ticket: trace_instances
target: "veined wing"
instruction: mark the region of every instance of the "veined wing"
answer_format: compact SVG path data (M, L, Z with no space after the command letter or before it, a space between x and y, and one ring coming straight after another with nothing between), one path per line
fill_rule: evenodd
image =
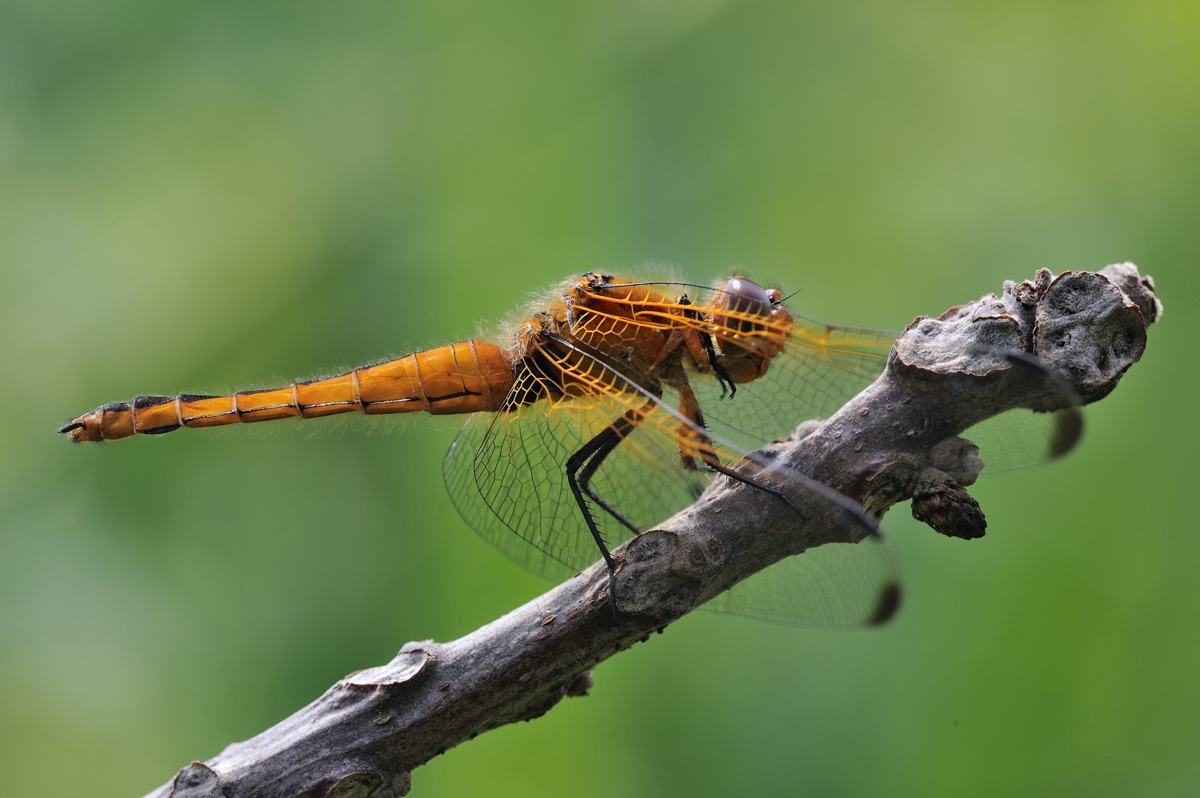
M885 623L896 611L901 598L901 568L896 553L882 536L874 536L855 543L829 543L779 561L714 598L703 606L705 610L777 623L829 629L850 629Z
M764 375L737 388L735 397L712 373L695 375L692 384L709 429L749 451L791 433L804 420L827 418L882 373L897 333L835 325L789 309L785 323L766 319L762 315L722 306L721 289L703 289L687 304L672 300L644 308L640 319L667 328L686 328L710 336L717 347L780 347L771 359ZM1047 405L1063 408L1052 413L1018 409L994 417L967 430L963 436L979 446L989 474L1025 468L1052 460L1069 452L1082 437L1083 421L1078 399L1068 385L1013 343L1011 352L998 348L988 354L1043 381L1047 395L1054 395ZM654 286L664 296L681 295L683 287L667 283Z
M639 529L647 529L693 501L710 475L684 468L678 447L680 429L692 423L676 409L679 398L669 388L659 396L610 364L608 352L593 352L577 366L588 373L580 375L613 388L602 394L562 398L502 412L490 419L474 418L465 427L445 460L446 481L453 501L469 524L510 558L547 577L558 578L597 561L598 552L567 483L564 463L602 430L627 413L637 413L641 421L602 463L591 480L592 489L615 511ZM898 601L899 571L872 522L862 517L864 544L830 544L804 553L804 580L783 586L788 599L780 601L721 601L717 609L802 625L859 626L880 621L879 608ZM787 475L772 469L771 482L799 504L835 503L852 515L863 513L854 502L800 474ZM590 508L606 542L613 545L631 535L633 531L600 507ZM728 458L744 454L733 442L714 438L714 445ZM530 391L532 378L526 373L512 389L517 397ZM737 596L760 595L739 586Z
M721 385L712 378L696 380L696 389L711 429L747 448L756 448L776 439L790 435L805 420L828 418L883 373L896 333L838 326L791 311L792 321L790 330L769 329L758 334L777 334L785 341L782 349L771 361L765 374L752 382L739 386L735 395L722 397ZM725 329L713 336L721 343L748 335Z
M789 434L801 420L828 417L881 374L897 334L835 325L790 310L793 320L784 349L772 360L766 374L740 391L733 402L720 402L719 386L704 380L702 400L711 410L712 426L730 437L748 436L747 447L768 439L772 429L784 429L774 435ZM1080 400L1071 387L1022 347L1014 324L1002 321L996 346L968 354L976 361L990 360L994 368L1011 368L1039 385L1046 407L1055 409L1047 413L1041 408L1019 408L996 415L964 431L960 436L976 444L989 475L1035 466L1065 455L1080 442L1084 425ZM715 339L737 341L748 334L760 336L782 335L783 330L768 327L744 333L727 324L713 332ZM745 392L748 409L737 407ZM973 389L973 380L963 380L965 390ZM1012 337L1007 347L1000 344L1006 334Z
M749 449L790 433L801 420L827 417L881 374L896 336L891 333L832 325L792 311L788 324L774 326L760 314L739 315L707 294L695 302L663 302L659 305L643 304L638 317L665 330L687 328L711 337L718 349L730 343L746 349L755 339L783 341L763 376L738 387L736 398L711 374L694 375L692 384L710 430ZM787 558L713 600L706 609L780 622L832 626L859 625L879 608L879 585L898 585L899 564L880 538L872 537L859 544L828 544L803 555ZM1050 405L1065 408L1049 414L1016 409L970 428L963 435L981 446L990 473L1036 464L1065 454L1080 440L1083 418L1072 390L1035 359L1016 350L989 353L1042 382ZM662 296L673 295L666 285L651 289Z
M635 308L635 323L664 331L691 331L710 338L718 352L737 347L749 349L764 347L776 350L763 376L736 386L732 392L713 370L692 374L691 384L710 429L749 451L790 433L804 420L828 417L882 373L891 347L897 337L895 333L834 325L789 309L781 319L766 318L759 308L729 308L720 289L666 282L641 284L664 300L652 303L639 298L625 303ZM611 305L622 302L609 295L596 293Z
M594 397L571 397L520 407L512 411L471 417L455 440L444 461L444 474L450 497L466 522L500 551L529 570L555 581L585 568L600 556L567 482L566 461L616 419L645 405L639 395L608 394ZM612 503L637 528L645 530L696 500L708 477L683 467L669 427L673 418L655 403L646 417L604 461L591 480L592 489ZM633 532L600 507L590 508L605 543L612 547L631 536Z

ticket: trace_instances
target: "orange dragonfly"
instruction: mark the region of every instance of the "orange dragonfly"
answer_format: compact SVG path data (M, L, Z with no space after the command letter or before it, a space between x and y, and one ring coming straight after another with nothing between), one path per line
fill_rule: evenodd
M787 310L779 292L735 275L710 288L679 282L645 282L591 273L564 281L498 343L472 339L279 389L241 391L230 395L139 396L130 401L105 405L60 428L73 441L102 441L190 428L350 413L472 414L444 459L444 476L451 498L466 522L507 556L533 571L556 580L592 564L597 550L615 572L608 545L639 533L695 500L712 474L725 474L792 503L790 495L732 471L726 462L792 432L800 421L829 415L882 372L894 334L833 326ZM714 601L721 611L795 623L848 627L873 622L880 592L898 583L895 562L883 547L873 519L854 502L798 473L789 492L803 500L843 504L867 543L832 557L825 550L845 548L835 543L786 560Z

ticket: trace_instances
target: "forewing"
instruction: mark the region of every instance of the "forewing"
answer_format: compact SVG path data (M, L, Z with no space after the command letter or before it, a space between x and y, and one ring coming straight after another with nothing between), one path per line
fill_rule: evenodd
M745 337L783 339L783 350L771 361L765 376L740 386L732 398L711 372L696 375L692 383L711 430L750 449L791 433L803 420L827 418L883 373L895 333L838 326L792 311L793 322L789 330L745 316L740 319L751 332L739 332L737 325L713 326L704 321L720 311L737 320L739 315L712 309L714 301L710 295L695 317L680 322L711 335L717 343L744 343ZM967 430L962 436L978 445L988 474L1027 468L1060 457L1072 450L1082 437L1083 419L1079 399L1068 385L1040 361L1015 346L1007 351L999 348L978 351L975 358L989 358L1019 372L1039 386L1043 410L1018 409L997 415Z
M790 330L762 328L758 335L779 335L783 340L783 350L770 362L765 376L737 387L736 395L722 397L722 387L711 373L697 375L693 382L710 427L716 432L750 450L790 434L805 420L827 418L866 387L882 373L895 337L894 333L834 326L793 312L794 321ZM729 332L718 332L715 337L729 336Z

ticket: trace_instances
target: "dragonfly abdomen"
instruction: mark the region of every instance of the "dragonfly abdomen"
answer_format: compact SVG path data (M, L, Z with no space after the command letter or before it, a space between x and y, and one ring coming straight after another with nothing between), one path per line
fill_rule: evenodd
M297 382L283 388L243 391L221 396L182 394L175 396L139 396L128 402L107 404L64 425L59 431L77 442L115 440L139 434L161 434L183 427L205 427L297 417L312 418L348 412L375 414L423 412L434 414L456 414L498 410L515 379L510 356L503 348L483 341L469 340L411 354L328 378Z

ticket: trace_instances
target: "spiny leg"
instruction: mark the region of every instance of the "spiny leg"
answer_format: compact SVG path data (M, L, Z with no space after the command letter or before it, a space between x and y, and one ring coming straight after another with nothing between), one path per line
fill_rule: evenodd
M605 437L605 444L591 455L577 474L578 484L587 496L635 535L641 534L642 530L629 520L590 486L590 480L605 459L634 428L651 408L648 406L639 411L630 410L596 437Z
M585 495L636 535L641 533L640 529L626 518L591 488L590 481L599 467L608 456L634 428L645 415L644 410L630 410L610 424L578 450L566 463L566 474L569 486L591 533L606 563L610 574L609 595L615 622L619 622L615 593L616 565L600 533L590 509L584 499Z
M721 387L721 398L725 399L728 392L728 399L733 399L736 394L737 387L728 372L719 362L710 334L702 331L698 333L708 361Z
M721 388L721 399L727 398L732 399L736 393L737 387L725 368L720 365L711 334L703 330L697 330L695 334L701 345L708 365L715 375ZM698 312L693 309L684 310L684 316L690 320L699 321L700 317ZM685 306L693 305L688 296L684 294L678 299L678 304Z

